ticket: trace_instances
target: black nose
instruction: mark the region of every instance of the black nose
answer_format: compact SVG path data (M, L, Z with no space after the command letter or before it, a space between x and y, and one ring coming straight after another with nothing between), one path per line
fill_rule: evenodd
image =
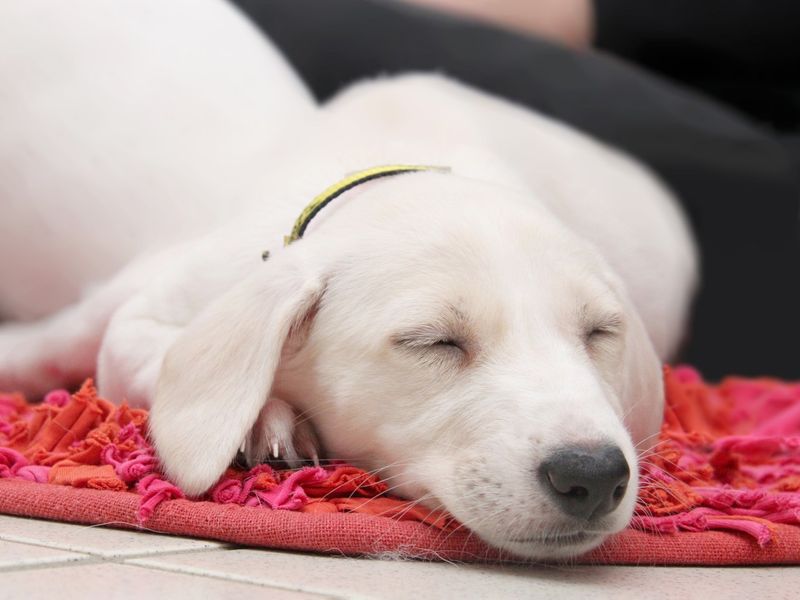
M550 490L552 496L563 511L570 515L586 519L599 517L609 513L617 507L624 496L630 473L628 464L621 450L616 446L607 445L598 447L571 446L558 449L548 456L541 466L539 472L543 485Z

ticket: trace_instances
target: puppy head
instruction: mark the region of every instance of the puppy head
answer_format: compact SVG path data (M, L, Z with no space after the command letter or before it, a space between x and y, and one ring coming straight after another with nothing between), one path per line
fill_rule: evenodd
M270 392L309 414L328 454L378 471L401 494L433 508L443 507L489 543L531 558L555 558L583 553L626 525L632 513L638 484L636 446L658 431L662 405L660 366L642 325L623 288L596 252L516 192L452 176L428 174L396 178L361 191L332 211L324 223L211 306L191 324L166 357L152 416L152 433L167 473L190 493L201 493L216 481L235 454Z

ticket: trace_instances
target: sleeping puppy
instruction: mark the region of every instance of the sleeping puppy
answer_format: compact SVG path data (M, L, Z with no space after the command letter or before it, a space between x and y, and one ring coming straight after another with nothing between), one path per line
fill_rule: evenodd
M151 433L165 473L189 494L201 494L213 485L241 448L251 465L277 456L291 463L320 456L342 458L379 473L397 493L434 508L443 507L490 544L535 559L567 557L587 551L627 525L636 500L638 457L652 445L662 418L661 362L672 357L682 336L697 276L696 253L686 225L671 196L641 165L548 118L438 76L413 75L367 82L351 87L325 106L315 109L273 48L265 43L240 52L270 62L286 81L272 87L278 95L291 90L298 102L272 102L267 109L274 128L235 173L236 194L218 194L231 214L222 220L213 201L168 197L167 225L196 209L207 232L171 241L166 233L147 248L134 250L115 275L83 274L97 285L80 300L39 321L7 323L0 330L0 385L34 393L96 373L102 395L151 408ZM190 162L170 156L170 175L214 173L214 152L195 151ZM146 114L119 115L144 147L158 146L161 133ZM132 181L104 202L123 202L130 189L157 195L147 181ZM0 296L31 291L29 269L1 291ZM35 269L75 268L67 251ZM176 68L175 77L194 78L217 94L205 77ZM318 202L330 201L309 219L304 210L321 191ZM23 207L17 206L7 217L26 224ZM219 143L220 129L208 126L209 146ZM231 35L247 28L228 14ZM85 81L82 93L92 96L98 83ZM146 228L152 212L128 225ZM202 3L211 12L228 10L209 0ZM138 156L120 158L139 169ZM76 134L74 151L80 155L82 136ZM86 114L84 127L97 127Z

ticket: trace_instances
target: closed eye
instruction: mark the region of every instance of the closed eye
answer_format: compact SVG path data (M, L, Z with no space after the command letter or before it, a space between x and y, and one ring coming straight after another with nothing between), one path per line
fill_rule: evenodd
M587 340L595 339L601 337L608 337L615 336L618 332L618 330L604 327L595 327L589 331L586 335Z
M395 336L392 341L395 346L413 350L446 350L450 349L464 352L463 343L454 338L446 337L413 336L409 337L401 337Z
M455 360L464 361L472 351L470 347L474 345L470 341L468 320L464 312L451 305L446 305L440 317L427 323L409 327L399 331L390 337L391 344L394 348L417 358L424 363L447 363Z
M459 349L463 349L460 342L452 339L444 339L436 342L431 346L438 347L453 347Z
M623 322L621 317L616 314L606 316L601 320L595 322L585 330L584 338L587 343L592 343L611 340L619 336L623 327Z
M467 355L467 346L465 341L437 325L427 325L414 328L394 335L391 339L391 343L395 348L426 365L440 365L451 364L455 361L460 363L464 361Z

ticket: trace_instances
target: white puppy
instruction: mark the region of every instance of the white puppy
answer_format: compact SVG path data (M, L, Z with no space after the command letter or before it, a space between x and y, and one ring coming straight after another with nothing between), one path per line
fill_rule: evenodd
M686 226L672 198L641 166L561 124L437 76L408 76L358 84L318 110L277 53L220 2L192 0L192 12L207 17L186 25L172 2L100 3L110 13L89 19L108 35L98 35L73 7L44 2L63 22L33 38L28 1L0 8L0 38L40 55L23 66L4 56L0 81L21 81L13 94L0 96L0 111L25 151L15 153L2 134L0 185L3 209L0 306L8 319L46 318L0 325L0 385L34 393L96 373L103 395L152 407L151 432L166 473L192 495L212 486L243 444L249 462L263 461L275 452L292 461L322 452L380 472L398 493L447 510L489 543L535 559L568 556L588 550L629 522L637 492L637 453L651 444L662 417L661 361L670 358L680 341L697 275L696 254ZM303 239L283 248L283 239L303 209L323 189L359 169L401 163L449 167L383 177L341 193L311 221ZM199 65L203 26L230 41L225 54ZM164 38L149 30L113 31L149 12L164 23ZM133 70L142 78L138 102L127 102L130 90L118 73ZM24 86L31 72L52 65L51 79ZM57 223L42 240L30 237L42 218ZM127 40L125 57L106 45L108 36ZM78 206L82 212L79 241L70 215ZM155 63L143 46L164 43ZM150 96L155 80L170 88ZM53 100L53 85L71 101Z

